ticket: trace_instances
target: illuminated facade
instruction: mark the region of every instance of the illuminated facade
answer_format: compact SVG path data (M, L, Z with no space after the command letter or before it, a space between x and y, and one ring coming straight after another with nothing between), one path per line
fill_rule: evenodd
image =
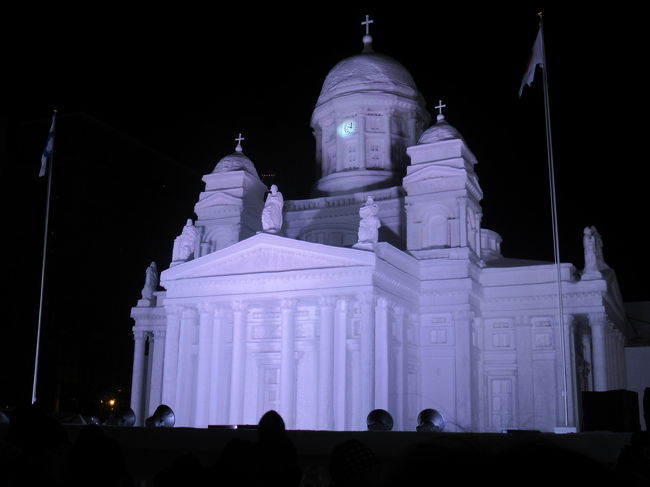
M579 391L624 388L624 311L613 271L604 262L597 239L594 264L581 273L570 263L561 264L564 318L559 320L555 265L545 262L502 257L499 234L481 227L481 188L473 166L478 162L460 134L439 113L437 122L429 127L430 116L410 74L394 59L372 52L370 36L365 35L363 52L340 62L328 73L312 117L317 163L321 171L311 199L284 202L282 231L277 234L262 233L261 216L267 189L240 146L203 177L205 188L195 206L196 218L175 241L173 262L159 280L164 290L143 298L133 310L135 343L132 406L140 421L163 403L173 408L180 426L256 423L266 410L277 409L291 429L365 429L366 416L375 407L389 410L398 429L414 430L419 410L432 407L442 413L449 431L553 430L556 426L575 426L579 420ZM359 209L370 195L378 206L380 222L379 241L369 250L354 248L359 232Z

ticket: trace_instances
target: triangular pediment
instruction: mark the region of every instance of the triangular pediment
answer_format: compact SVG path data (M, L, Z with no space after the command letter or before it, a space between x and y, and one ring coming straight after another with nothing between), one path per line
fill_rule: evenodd
M260 233L241 242L189 262L175 266L163 272L161 277L161 281L216 276L243 275L336 268L366 266L375 265L375 253L359 250L311 243L268 234Z
M241 199L228 194L224 192L218 191L220 192L215 192L204 197L197 202L195 206L195 209L205 208L222 205L232 205L241 207L243 204Z

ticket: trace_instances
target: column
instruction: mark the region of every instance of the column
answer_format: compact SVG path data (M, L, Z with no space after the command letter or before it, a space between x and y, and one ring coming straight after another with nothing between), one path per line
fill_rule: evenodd
M347 351L348 302L345 297L337 298L334 337L334 348L333 352L334 368L333 372L334 386L333 396L334 404L334 429L339 430L345 430L346 426L346 377L347 371L346 367Z
M296 299L283 299L281 303L281 353L280 376L280 413L285 423L287 429L293 428L295 424L295 397L296 375L295 352L295 313Z
M459 226L460 224L459 235L460 239L459 246L462 247L469 246L467 231L467 197L458 197L459 213Z
M206 255L210 253L210 249L211 245L210 242L201 242L200 247L200 256L202 256Z
M613 349L613 327L611 322L607 318L605 327L606 331L605 338L606 336L606 361L607 381L608 389L610 390L614 388L614 373L613 369L614 364Z
M318 428L322 430L333 430L334 420L333 393L333 379L334 327L334 312L335 298L330 296L320 297L319 303L320 309L320 329L319 352L318 387Z
M395 405L396 407L395 413L396 427L397 430L405 430L404 419L405 409L404 400L405 396L404 365L405 350L404 333L404 308L400 306L394 306L393 311L393 319L396 340L398 347L396 361L396 374L395 372L396 381L394 388L396 395ZM391 335L389 343L395 340Z
M195 308L186 307L183 311L181 318L180 325L178 347L178 363L176 393L176 401L174 410L176 417L176 425L185 427L194 426L195 412L195 393L196 393L194 376L196 372L195 368L194 347L196 335L196 329L198 325L198 314Z
M133 330L134 340L135 344L134 349L134 354L132 376L131 401L131 408L134 412L136 416L136 420L138 425L144 424L144 409L143 398L146 396L143 390L144 386L144 373L145 347L146 331L137 330Z
M155 410L162 402L162 387L164 358L165 336L165 330L155 330L150 338L150 345L153 349L152 353L152 362L150 393L150 398L147 411L145 412L146 416L152 415Z
M382 138L382 149L383 153L382 168L388 170L392 170L393 167L402 167L406 165L404 161L392 161L393 156L391 149L391 140L393 136L391 128L391 120L395 113L393 109L384 112L384 115L382 116L384 128L384 134ZM410 145L407 141L406 146ZM397 123L401 124L401 120Z
M617 330L619 340L618 344L619 374L620 388L627 388L627 378L625 356L625 337L623 333L619 330Z
M365 110L362 110L355 118L357 121L357 136L358 162L357 166L359 169L363 169L367 168L366 153L366 132L365 128L366 122Z
M475 251L479 258L482 258L481 239L481 225L483 213L481 212L477 212L476 217L477 217L476 240L476 244Z
M581 339L583 350L584 359L588 362L589 366L589 373L585 375L585 382L583 385L586 391L594 391L593 380L593 367L592 350L591 337L590 333L588 334L583 328L583 332L581 335Z
M374 377L375 383L374 407L389 411L389 346L388 323L388 306L385 298L381 297L376 300L375 313L375 345L374 349L375 359L375 373Z
M471 331L473 315L469 309L455 311L453 315L454 322L455 346L455 387L456 421L457 427L467 429L471 428L473 418L474 398L472 394L472 374L473 354L471 336ZM428 371L420 371L419 374L426 374ZM419 378L419 383L424 384L423 380Z
M594 386L595 391L607 391L606 362L606 322L604 313L592 313L588 315L592 338L592 366Z
M534 363L532 347L532 325L529 316L525 315L521 316L515 316L514 326L515 336L515 347L518 360L517 369L517 382L519 406L518 408L519 412L518 416L519 424L535 424L535 402L534 398L535 394L534 385ZM473 414L473 420L476 415L475 411ZM475 387L474 380L471 387Z
M195 409L195 420L194 422L196 427L206 427L209 423L209 412L211 407L210 398L211 371L212 342L214 306L212 303L202 303L198 304L199 316L198 364L197 377L197 385Z
M361 376L361 405L360 418L362 418L364 424L355 425L355 427L365 427L365 420L368 414L374 409L375 391L375 317L374 295L359 295L360 309L361 313L360 320L360 356L361 364L360 368Z
M223 390L227 383L226 378L226 366L222 367L222 362L223 348L222 339L224 322L226 317L223 309L215 309L213 317L211 364L210 408L209 419L209 424L225 424L229 421L226 414L227 406L223 400L229 396Z
M232 302L233 318L232 360L231 377L230 414L230 423L235 425L242 424L243 418L244 385L245 373L246 349L247 303L240 301L236 301Z
M164 353L163 377L162 390L162 403L173 409L176 403L176 389L178 366L178 353L180 326L180 320L182 309L180 306L166 306L166 323Z
M568 413L568 424L565 426L576 426L576 419L578 416L578 408L576 380L577 372L575 366L575 356L572 352L575 348L575 332L574 334L575 323L573 315L564 315L564 341L566 364L565 362L566 374L566 388L567 397L566 401ZM559 423L564 427L565 418L563 413ZM564 412L564 404L561 409L562 413ZM565 382L563 378L562 384Z

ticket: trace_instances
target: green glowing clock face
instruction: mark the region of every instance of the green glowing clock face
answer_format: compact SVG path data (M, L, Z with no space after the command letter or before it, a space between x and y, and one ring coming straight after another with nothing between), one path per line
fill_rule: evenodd
M339 133L341 136L346 137L356 133L357 129L357 125L355 121L353 120L344 120L339 127Z

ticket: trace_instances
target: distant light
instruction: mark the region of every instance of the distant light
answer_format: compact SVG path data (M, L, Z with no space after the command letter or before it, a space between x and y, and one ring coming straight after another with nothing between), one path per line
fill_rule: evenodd
M109 406L113 407L115 405L116 401L115 399L110 399L108 402Z

